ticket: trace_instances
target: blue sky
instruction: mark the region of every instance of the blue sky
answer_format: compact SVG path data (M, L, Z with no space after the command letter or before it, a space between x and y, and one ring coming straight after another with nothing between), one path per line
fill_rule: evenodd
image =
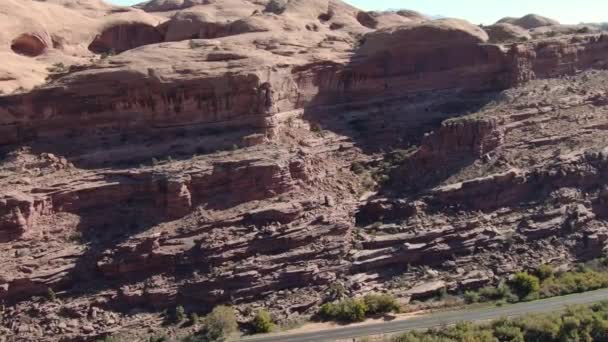
M582 22L608 22L608 0L580 0L576 1L570 0L345 0L358 7L369 10L396 9L411 9L433 15L441 15L466 19L474 23L490 24L505 16L522 16L529 13L536 13L556 19L567 24L574 24ZM124 5L130 5L144 0L108 0L111 2Z

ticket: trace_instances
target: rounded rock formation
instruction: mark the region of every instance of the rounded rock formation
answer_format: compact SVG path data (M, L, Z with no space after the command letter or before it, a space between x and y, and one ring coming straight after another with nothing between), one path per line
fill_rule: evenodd
M202 12L183 11L176 14L166 23L162 25L162 29L166 30L165 37L165 41L179 41L189 39L209 39L216 38L223 35L222 33L225 29L226 24L222 24L215 22L211 16Z
M139 8L147 12L159 12L177 10L183 9L195 6L204 4L208 2L208 0L151 0L134 7Z
M532 38L529 32L521 27L506 23L500 23L482 28L489 34L489 41L493 43L513 42L526 41Z
M26 56L35 57L40 55L44 53L49 47L50 37L44 37L44 35L33 33L24 33L14 39L11 44L11 48L15 53Z
M374 17L373 13L361 11L357 14L356 18L357 20L361 25L371 29L375 29L378 25L378 20Z
M504 23L515 25L521 27L525 29L532 29L540 27L557 25L561 24L557 21L549 18L534 14L529 14L525 16L520 18L507 17L498 21L497 24Z
M159 43L164 40L162 35L154 26L143 23L122 23L111 26L107 28L90 43L89 48L90 51L96 53L120 53L140 46Z
M466 21L458 19L442 19L440 20L431 21L420 23L415 23L384 29L369 33L365 37L365 43L361 46L360 53L368 55L398 46L406 47L411 50L420 47L427 48L435 46L440 47L447 47L457 45L462 45L484 43L489 40L488 34L480 28Z

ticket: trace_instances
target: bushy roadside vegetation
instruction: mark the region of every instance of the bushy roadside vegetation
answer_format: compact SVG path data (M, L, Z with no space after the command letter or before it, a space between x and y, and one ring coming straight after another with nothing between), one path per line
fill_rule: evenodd
M545 265L540 266L535 272L530 273L524 272L518 273L508 282L502 283L497 287L487 287L477 291L471 291L464 294L465 301L468 303L502 301L511 302L524 301L590 291L608 287L608 260L603 259L599 259L583 265L580 265L571 271L563 272L555 272L551 266Z
M342 322L359 322L364 320L369 316L394 312L399 312L402 308L393 296L386 294L369 294L364 297L354 299L350 298L330 303L323 304L318 313L319 318L323 320L330 320Z
M235 312L231 307L223 306L218 306L209 314L202 319L201 328L198 332L185 339L184 342L217 342L224 341L231 335L238 331L238 325Z
M265 310L261 310L256 313L251 323L252 328L254 333L270 333L275 329L275 325L271 314Z
M537 342L554 342L577 341L600 342L608 341L608 302L602 302L589 307L579 306L571 307L562 313L539 315L532 315L515 319L502 319L486 325L480 325L469 323L460 323L453 327L436 329L425 332L411 332L395 337L392 342Z

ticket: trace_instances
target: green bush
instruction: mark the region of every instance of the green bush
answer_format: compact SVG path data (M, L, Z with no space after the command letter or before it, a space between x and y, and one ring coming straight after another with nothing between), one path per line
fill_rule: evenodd
M426 332L412 332L400 335L393 339L393 342L571 342L603 342L608 341L608 302L602 302L589 307L579 306L568 308L565 312L558 314L532 315L516 319L502 319L489 324L459 323L452 327L443 327L439 329L433 329Z
M232 308L225 306L218 306L208 315L202 320L202 327L198 332L184 340L184 342L220 342L225 341L228 336L234 333L238 330L238 325L235 312Z
M259 310L256 314L254 318L251 323L252 326L255 333L268 333L273 331L275 326L270 313L264 310Z
M559 336L560 327L559 318L552 316L539 316L532 316L524 319L523 323L524 329L524 337L526 342L545 342L556 341L558 334Z
M549 297L583 292L608 287L608 272L598 272L586 268L580 271L567 272L548 279L543 282L540 291L541 297Z
M481 301L481 297L479 293L474 291L466 291L464 294L464 299L467 304L471 304L476 303Z
M541 265L535 272L540 281L544 281L554 276L554 272L553 268L549 265Z
M369 294L364 297L364 302L367 307L367 314L383 314L393 312L399 312L401 308L395 297L391 295L387 294Z
M192 325L195 325L199 323L200 319L200 318L196 312L192 312L190 315L190 321Z
M183 306L179 305L175 307L174 314L174 321L177 323L179 323L185 320L186 316L185 310Z
M511 287L515 293L516 293L520 300L530 298L535 295L539 293L540 289L540 282L538 278L525 272L517 273L511 281Z
M483 288L479 291L480 301L496 301L505 300L510 302L515 301L514 295L511 292L510 288L504 284L501 284L496 287L487 287Z
M525 342L524 335L520 327L511 323L511 322L503 320L498 322L493 325L494 335L499 341L504 342Z
M327 303L322 305L318 313L321 318L325 320L332 320L346 322L359 322L365 319L367 312L367 307L364 301L360 299L345 299L340 301L332 303Z

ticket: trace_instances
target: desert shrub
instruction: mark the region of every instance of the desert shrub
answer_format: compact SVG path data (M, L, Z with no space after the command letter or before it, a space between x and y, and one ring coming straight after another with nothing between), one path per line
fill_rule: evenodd
M524 336L526 342L545 342L556 341L558 334L559 336L560 326L559 318L554 316L544 316L539 315L527 317L523 320Z
M549 265L542 265L536 270L535 275L540 279L538 280L543 281L552 277L555 273L553 268Z
M586 268L582 269L582 270L564 273L546 280L542 284L540 291L541 297L549 297L583 292L608 287L608 272L599 272Z
M155 336L149 337L147 341L150 342L167 342L169 341L167 337L166 336L158 335L160 336Z
M387 294L369 294L364 297L364 302L367 307L367 314L381 314L400 311L400 306L395 297L391 295Z
M535 295L539 293L540 289L540 282L538 278L525 272L521 272L516 274L510 283L511 287L517 296L521 299L530 298Z
M186 315L184 307L180 305L179 305L175 307L174 311L174 315L173 317L175 322L178 323L184 321L186 317Z
M504 284L501 284L496 287L488 287L482 288L479 292L480 297L482 301L499 301L501 300L514 301L514 297L509 287Z
M586 34L591 33L591 28L587 26L585 26L581 28L576 31L579 34Z
M571 307L559 314L532 315L514 319L501 319L488 325L467 323L459 323L452 327L443 327L439 329L432 329L426 332L412 332L400 335L393 339L394 342L534 342L553 342L582 341L593 342L608 341L608 302L602 302L589 307L579 306Z
M102 337L97 339L96 342L119 342L119 339L113 336L109 335Z
M525 342L524 335L522 329L518 326L509 321L505 320L501 320L493 323L493 333L495 337L498 341L505 342Z
M195 325L199 323L200 319L200 318L196 312L192 312L190 315L190 321L192 325Z
M252 326L255 333L268 333L274 330L275 325L274 324L270 313L265 310L259 310L256 314L251 323Z
M470 304L480 302L481 298L480 294L478 292L472 291L466 291L464 294L464 299L467 304Z
M287 5L287 1L285 0L271 0L267 5L264 11L266 12L270 12L276 14L282 14L285 10Z
M49 287L47 290L46 296L49 301L55 301L56 299L56 294L53 289Z
M359 175L365 172L366 170L366 169L363 163L359 161L356 161L351 164L351 171L356 174Z
M352 299L348 298L337 302L323 304L318 312L319 317L325 320L332 320L346 322L359 322L364 320L367 312L367 307L364 301L360 299Z
M184 342L218 342L225 341L228 336L236 332L238 328L235 312L232 308L225 306L218 306L208 315L202 320L202 327L198 332L184 340Z

